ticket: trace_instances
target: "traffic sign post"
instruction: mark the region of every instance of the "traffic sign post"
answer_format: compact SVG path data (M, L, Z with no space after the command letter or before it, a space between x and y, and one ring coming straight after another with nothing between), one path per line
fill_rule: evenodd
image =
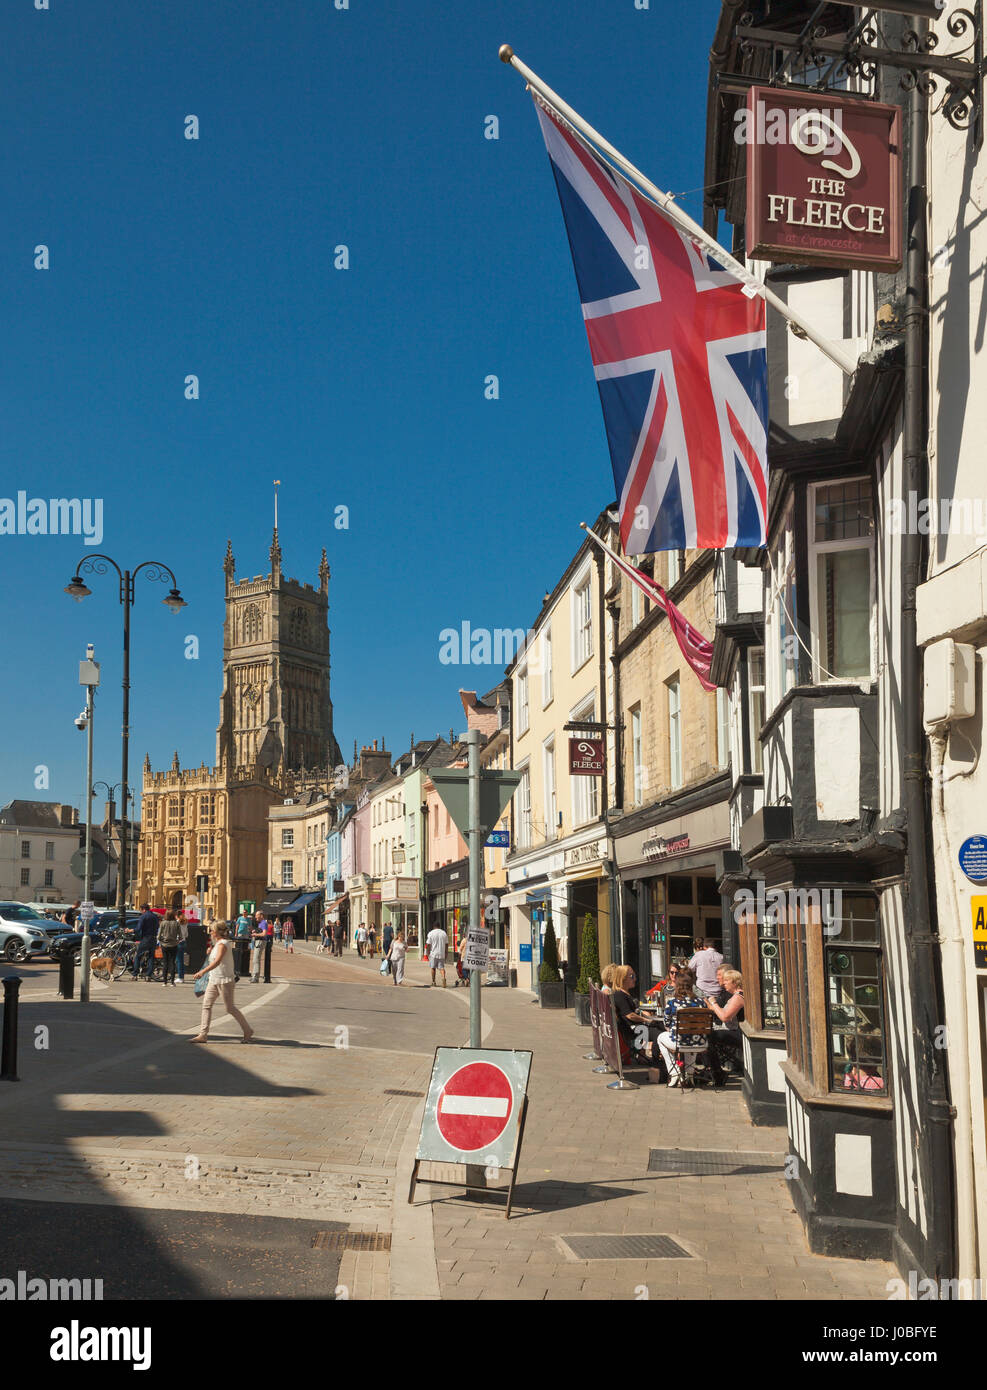
M468 769L431 768L429 776L455 824L467 843L469 854L469 918L468 937L483 933L483 917L480 903L483 846L521 780L521 774L512 770L480 770L478 757L482 735L478 729L471 729L462 737L468 748ZM475 967L464 961L465 966L474 971L470 979L470 1048L481 1047L480 1017L481 1013L479 970L485 968L488 958L484 955L482 965Z
M505 1217L510 1216L527 1108L527 1089L532 1056L531 1051L505 1051L476 1048L440 1048L436 1050L408 1198L413 1203L417 1182L465 1187L468 1192L494 1192L507 1198ZM459 1183L419 1176L422 1161L466 1166L466 1182ZM511 1173L507 1189L491 1189L470 1179L476 1171L485 1179L491 1168Z

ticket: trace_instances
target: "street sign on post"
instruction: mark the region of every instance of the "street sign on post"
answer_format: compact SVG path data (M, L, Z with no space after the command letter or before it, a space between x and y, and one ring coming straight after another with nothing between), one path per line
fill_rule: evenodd
M485 770L480 771L480 813L479 828L483 840L487 839L501 817L514 792L520 783L522 774L511 770ZM430 768L428 774L453 821L467 842L469 833L468 796L468 769Z
M97 882L106 874L108 866L108 856L99 844L91 846L89 868L91 880ZM75 878L86 880L86 850L82 848L74 852L70 860L70 870Z
M481 732L470 728L462 738L468 747L468 769L431 768L429 776L452 819L468 844L469 856L469 936L484 929L480 897L483 845L494 826L499 822L506 806L521 780L521 773L510 770L479 770ZM479 1048L481 1044L480 1019L480 970L486 966L487 956L483 953L483 964L475 968L470 980L470 1048Z

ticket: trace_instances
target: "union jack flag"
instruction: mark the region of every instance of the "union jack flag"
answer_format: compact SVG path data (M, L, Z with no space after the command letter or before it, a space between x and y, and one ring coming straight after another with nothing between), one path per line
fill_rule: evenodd
M536 99L536 107L562 205L604 417L618 499L622 547L628 556L660 550L764 545L767 507L767 377L764 300L745 293L741 282L604 162Z

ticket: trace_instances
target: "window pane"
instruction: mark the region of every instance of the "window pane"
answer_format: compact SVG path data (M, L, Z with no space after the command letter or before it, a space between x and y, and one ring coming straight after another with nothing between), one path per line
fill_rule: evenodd
M880 951L873 948L844 948L839 945L827 947L827 997L829 1021L831 1064L831 1089L843 1091L873 1092L886 1090L880 967Z
M763 921L758 924L758 942L761 984L762 1014L763 1028L784 1030L784 1014L781 975L781 957L779 945L779 929L775 923Z
M870 629L870 555L867 549L823 553L817 556L818 626L821 666L833 676L852 678L867 676L871 673Z
M815 538L816 542L861 538L873 535L873 511L868 480L861 479L851 482L815 488Z

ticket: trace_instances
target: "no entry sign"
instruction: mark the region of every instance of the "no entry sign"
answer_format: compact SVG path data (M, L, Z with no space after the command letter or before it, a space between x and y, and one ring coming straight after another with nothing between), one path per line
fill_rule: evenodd
M531 1063L531 1052L460 1048L437 1048L416 1158L423 1161L491 1166L506 1169L513 1166L519 1126Z
M513 1093L510 1080L498 1066L488 1062L469 1063L454 1073L444 1085L439 1097L436 1118L440 1133L450 1146L468 1153L487 1148L496 1141L507 1127L513 1106Z

